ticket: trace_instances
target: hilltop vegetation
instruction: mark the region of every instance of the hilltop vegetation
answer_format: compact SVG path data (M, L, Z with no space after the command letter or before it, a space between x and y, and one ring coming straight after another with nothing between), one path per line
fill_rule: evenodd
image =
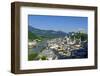
M75 36L76 39L80 39L81 37L81 41L84 41L88 39L88 35L86 33L78 32L70 32L68 35L72 38L70 39L74 39Z

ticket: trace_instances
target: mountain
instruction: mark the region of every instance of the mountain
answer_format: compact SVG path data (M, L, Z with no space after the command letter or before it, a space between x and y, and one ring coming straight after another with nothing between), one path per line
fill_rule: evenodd
M28 26L28 31L38 36L38 37L47 38L53 38L64 37L68 34L67 33L60 31L48 30L43 30L35 28L31 26Z

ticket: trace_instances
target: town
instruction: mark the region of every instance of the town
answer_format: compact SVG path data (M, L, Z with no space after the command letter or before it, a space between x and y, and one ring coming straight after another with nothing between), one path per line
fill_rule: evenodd
M37 51L36 48L39 48L40 48L40 50L38 49L38 51L39 51L37 55L34 59L35 60L50 60L65 59L80 58L87 58L87 53L88 55L87 50L88 52L87 43L88 43L87 39L82 40L82 37L78 37L77 39L76 35L75 37L76 33L70 33L72 34L68 36L68 35L64 37L51 39L46 40L42 42L41 41L37 39L38 40L34 40L31 42L29 42L28 46L36 51ZM78 33L80 33L79 31Z

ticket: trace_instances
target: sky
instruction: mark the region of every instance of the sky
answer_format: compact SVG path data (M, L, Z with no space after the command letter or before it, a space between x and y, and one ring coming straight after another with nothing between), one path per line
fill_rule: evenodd
M48 30L61 31L68 33L69 32L76 32L82 30L85 32L87 32L88 26L88 17L83 17L69 16L57 16L43 15L28 15L28 25L32 26L32 27L44 30Z

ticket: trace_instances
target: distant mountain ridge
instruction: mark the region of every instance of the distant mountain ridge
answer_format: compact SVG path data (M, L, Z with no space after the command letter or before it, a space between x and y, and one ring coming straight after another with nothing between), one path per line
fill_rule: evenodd
M48 30L42 30L37 28L31 27L33 26L28 26L28 31L31 32L36 35L39 36L46 38L51 38L64 37L68 34L67 33L60 31Z

